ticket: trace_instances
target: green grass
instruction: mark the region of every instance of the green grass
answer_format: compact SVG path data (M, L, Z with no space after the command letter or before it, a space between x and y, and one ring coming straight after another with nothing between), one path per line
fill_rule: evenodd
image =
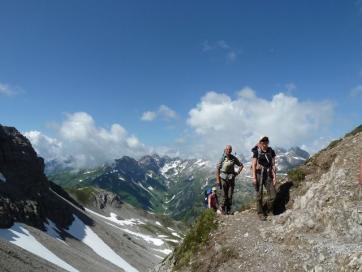
M360 125L350 132L345 135L345 137L352 136L356 135L357 133L362 132L362 124Z
M96 191L94 188L90 187L85 187L76 189L74 188L66 189L68 192L69 193L75 197L77 201L84 205L88 205L90 201L92 196Z
M292 181L294 186L297 187L303 180L304 182L305 177L305 173L299 168L295 168L295 169L289 171L288 174L288 179Z
M179 270L190 262L191 257L195 255L200 248L208 242L209 235L211 231L217 228L216 215L214 211L210 209L206 209L197 219L189 231L181 244L176 248L175 252L175 256L174 271Z

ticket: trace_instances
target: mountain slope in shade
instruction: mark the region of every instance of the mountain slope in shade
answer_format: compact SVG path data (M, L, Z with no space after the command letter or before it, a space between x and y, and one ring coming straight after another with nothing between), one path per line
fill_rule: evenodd
M179 241L182 235L179 225L171 220L164 219L134 208L105 191L95 192L95 202L91 202L86 209L59 186L48 180L44 174L44 164L42 159L37 156L29 141L14 128L0 126L0 171L1 175L0 190L0 243L2 248L0 252L0 267L2 271L79 271L146 271L164 258Z

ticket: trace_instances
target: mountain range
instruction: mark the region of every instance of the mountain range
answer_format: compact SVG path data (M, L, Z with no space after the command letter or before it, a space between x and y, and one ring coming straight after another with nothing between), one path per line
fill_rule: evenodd
M79 194L83 190L89 190L89 188L99 188L110 191L120 196L122 200L134 206L154 213L166 215L176 220L191 222L197 217L204 208L203 201L205 190L215 185L215 169L216 163L200 159L189 159L173 158L154 154L141 157L139 160L125 156L116 160L111 164L89 169L77 170L70 167L69 161L64 163L53 161L46 164L46 173L50 180L63 187L69 192ZM307 152L297 147L288 149L276 148L276 162L279 174L284 175L292 168L301 164L310 157ZM241 175L237 177L235 193L235 208L240 206L252 197L253 191L250 178L250 161L247 161Z

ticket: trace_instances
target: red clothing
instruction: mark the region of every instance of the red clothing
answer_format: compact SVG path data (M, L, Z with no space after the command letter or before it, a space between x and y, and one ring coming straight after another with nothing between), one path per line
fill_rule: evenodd
M216 194L213 193L209 195L209 201L208 199L209 207L210 208L212 208L216 210L218 207L218 199Z

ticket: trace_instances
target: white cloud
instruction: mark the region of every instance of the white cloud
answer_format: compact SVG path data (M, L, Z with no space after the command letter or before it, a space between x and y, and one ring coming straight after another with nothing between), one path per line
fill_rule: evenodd
M316 139L320 136L322 130L327 127L331 120L334 108L330 102L316 102L300 101L295 97L281 93L275 94L270 101L257 96L251 88L247 87L238 92L237 97L233 99L226 94L214 92L208 92L201 100L196 107L190 110L187 122L194 130L197 136L192 147L194 151L207 158L214 159L218 157L226 144L232 144L238 153L249 154L251 147L254 146L260 136L267 134L270 138L272 146L278 146L287 147L296 145L300 146Z
M143 113L141 119L143 121L152 121L157 117L157 113L153 111L147 111Z
M161 105L158 109L157 111L147 111L142 114L141 120L144 121L152 121L156 119L157 118L161 118L165 120L168 120L176 118L177 116L176 112L169 107L165 105Z
M160 116L168 119L171 119L176 117L176 112L170 108L164 105L161 105L158 112Z
M1 95L11 96L17 94L17 93L13 88L6 84L0 83L0 95L3 94Z
M350 96L353 97L362 96L362 85L359 85L357 86L350 91Z
M38 154L41 154L41 156L48 159L49 160L58 159L62 158L63 147L62 143L58 140L47 136L38 131L28 131L30 132L25 132L24 135L29 139L33 146L36 150Z
M336 140L329 136L325 137L326 136L322 136L318 138L310 142L311 143L301 145L300 147L305 150L309 152L311 155L319 151L327 146L328 146L329 143L334 140Z
M67 114L65 119L62 123L58 125L56 130L57 138L51 138L37 131L32 131L25 133L38 153L47 160L56 159L62 159L72 157L75 161L76 167L96 166L105 162L109 162L124 155L128 155L134 157L138 157L148 152L148 148L137 139L134 135L130 135L120 124L113 124L109 129L96 126L94 119L87 113L81 112L71 114Z

